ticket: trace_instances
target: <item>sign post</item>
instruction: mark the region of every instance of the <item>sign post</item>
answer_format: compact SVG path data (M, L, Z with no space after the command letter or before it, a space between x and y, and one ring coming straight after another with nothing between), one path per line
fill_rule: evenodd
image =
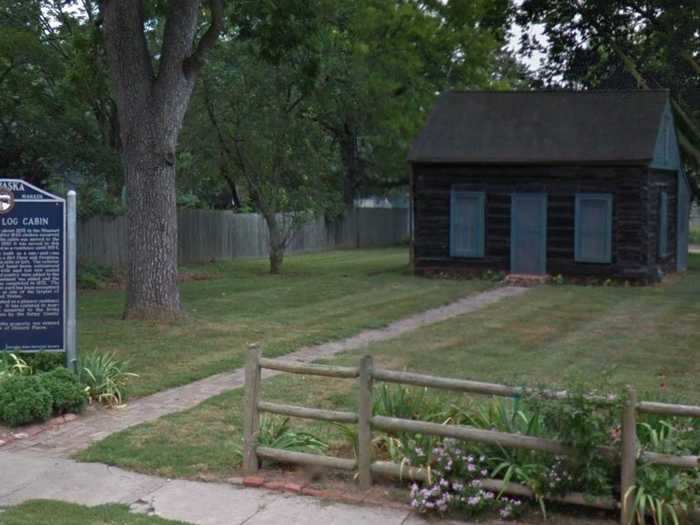
M77 291L76 287L77 277L77 192L70 190L67 195L66 234L67 232L66 257L66 308L67 320L66 324L65 367L78 374L77 324Z
M69 192L68 201L38 188L24 181L15 179L0 179L0 351L35 352L66 352L66 365L73 370L77 368L76 311L76 192Z

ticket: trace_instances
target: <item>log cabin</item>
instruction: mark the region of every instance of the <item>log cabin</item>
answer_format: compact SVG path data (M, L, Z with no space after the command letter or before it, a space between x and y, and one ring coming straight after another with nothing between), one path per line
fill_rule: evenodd
M409 151L412 222L411 257L415 273L479 273L489 270L516 274L614 278L654 283L669 273L687 269L689 209L692 197L691 186L683 170L668 90L581 91L447 92L440 96Z

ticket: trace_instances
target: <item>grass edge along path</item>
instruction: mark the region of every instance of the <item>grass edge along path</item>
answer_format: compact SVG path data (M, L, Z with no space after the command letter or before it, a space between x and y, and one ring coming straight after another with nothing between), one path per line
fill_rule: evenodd
M425 279L410 274L407 248L344 250L291 256L286 258L283 275L269 275L266 259L222 261L183 268L190 279L180 284L182 302L189 317L176 323L160 323L121 320L125 292L118 290L82 291L79 298L79 340L81 353L108 352L129 361L131 371L140 375L132 381L131 398L144 396L243 366L245 349L249 343L258 342L264 346L268 355L280 356L303 347L346 338L366 329L378 328L418 312L450 303L462 297L491 288L496 283L480 280Z
M244 370L239 368L234 371L220 374L136 400L118 411L103 411L80 421L75 425L66 425L50 433L42 433L33 438L14 441L5 450L26 451L57 457L67 456L87 447L96 440L133 426L193 407L211 397L233 389L240 389L244 383ZM397 321L382 329L366 330L347 339L304 348L282 357L299 361L308 362L331 357L342 352L366 348L371 343L390 340L414 331L422 327L456 317L462 314L478 310L486 306L523 294L528 289L515 287L501 287L472 296L465 297L448 305L425 311ZM265 371L264 378L277 374L271 371Z

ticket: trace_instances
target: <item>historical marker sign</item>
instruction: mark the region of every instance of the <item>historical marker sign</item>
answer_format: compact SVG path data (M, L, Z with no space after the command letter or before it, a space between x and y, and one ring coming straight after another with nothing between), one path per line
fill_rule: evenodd
M64 200L23 181L11 179L0 179L0 351L61 351L66 349L66 204Z

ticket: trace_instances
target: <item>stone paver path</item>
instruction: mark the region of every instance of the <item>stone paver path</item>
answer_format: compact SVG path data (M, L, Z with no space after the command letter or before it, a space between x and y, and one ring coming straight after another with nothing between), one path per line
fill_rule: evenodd
M162 416L191 408L211 397L244 386L243 368L232 372L222 373L182 386L160 392L131 402L123 409L103 411L30 438L16 441L3 447L2 451L31 453L52 457L67 457L112 434L138 424L156 419ZM505 286L463 298L448 305L423 312L395 322L384 328L364 331L352 337L339 341L304 348L284 356L279 359L307 362L329 357L344 351L362 348L378 342L394 338L422 327L475 311L501 300L521 295L528 288ZM262 377L269 377L278 373L267 369Z

